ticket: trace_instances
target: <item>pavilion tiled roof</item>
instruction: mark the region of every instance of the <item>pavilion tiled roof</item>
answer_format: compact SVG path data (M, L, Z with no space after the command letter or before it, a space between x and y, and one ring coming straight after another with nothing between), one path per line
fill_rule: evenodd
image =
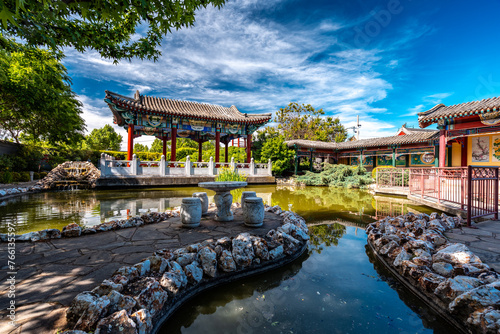
M233 123L256 124L260 124L268 122L272 118L272 113L264 114L253 114L241 113L234 105L228 108L222 106L188 101L184 101L140 95L138 90L133 98L114 93L106 90L106 99L110 100L117 105L122 108L136 111L149 112L159 116L167 115L184 117L198 119L219 121Z
M486 114L499 111L500 109L500 97L495 97L487 99L448 106L443 105L445 104L439 104L427 111L418 114L419 118L418 118L420 127L425 127L433 123L437 123L439 119L451 119L475 115Z
M377 138L365 139L336 143L321 142L306 140L292 140L286 142L288 147L292 147L295 145L303 148L324 149L341 150L362 149L382 147L397 145L403 145L421 143L438 139L439 135L439 131L431 130L433 131L415 131L414 133L398 136L383 137Z

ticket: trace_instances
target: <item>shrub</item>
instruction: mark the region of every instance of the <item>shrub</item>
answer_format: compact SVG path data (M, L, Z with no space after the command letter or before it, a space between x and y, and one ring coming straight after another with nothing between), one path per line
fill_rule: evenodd
M244 175L240 174L235 170L228 167L224 167L219 170L219 173L215 179L216 182L235 181L246 181L247 177Z
M364 167L341 165L332 165L324 162L323 167L323 171L319 173L306 172L305 175L299 176L297 179L298 182L306 185L317 186L346 187L347 188L363 188L374 182L371 176Z
M12 172L8 171L10 170L5 170L4 172L0 173L0 182L5 184L14 182L13 181L13 177Z

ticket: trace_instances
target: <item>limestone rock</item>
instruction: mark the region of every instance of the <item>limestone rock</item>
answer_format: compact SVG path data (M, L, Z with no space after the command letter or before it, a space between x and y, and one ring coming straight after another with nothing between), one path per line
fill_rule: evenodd
M77 224L76 223L72 223L68 225L64 227L63 226L62 235L64 237L77 237L81 235L81 231L82 231L81 227Z
M219 258L218 264L220 269L225 272L232 272L236 270L236 264L233 258L232 253L228 250L223 250Z
M245 268L251 265L254 257L255 256L251 239L249 233L242 233L232 240L232 254L235 262L239 267Z
M284 253L283 246L281 245L275 248L270 251L269 252L269 256L271 260L274 260L283 257Z
M497 282L483 285L463 293L457 297L449 304L449 308L453 313L467 316L471 313L481 308L482 309L492 306L500 306L500 282Z
M171 272L165 272L162 277L160 281L160 283L162 287L173 295L177 294L182 287L183 287L183 283L179 275Z
M148 311L144 309L141 309L136 312L130 315L130 318L133 319L136 325L137 330L137 334L146 334L150 333L150 332L153 327L152 318Z
M453 271L454 269L452 265L446 262L436 262L432 264L432 268L434 272L445 277L450 277L453 275Z
M86 291L77 295L72 301L70 306L66 312L67 321L70 327L73 327L82 315L88 308L90 305L96 301L98 297L94 293Z
M183 267L184 267L189 264L196 260L197 256L197 254L195 253L183 253L185 254L181 254L177 257L176 262L182 266Z
M217 272L217 256L215 252L211 249L209 247L205 247L198 251L198 258L201 264L204 274L210 277L215 277Z
M145 260L134 265L134 268L136 268L138 272L139 276L141 276L141 277L146 275L146 273L150 272L150 268L151 264L150 260Z
M40 234L37 232L30 232L20 235L16 236L15 239L17 241L30 241L34 242L40 240Z
M112 290L107 296L110 301L110 303L109 307L108 314L111 314L121 310L125 310L125 311L129 312L135 307L136 303L136 302L132 297L124 295L114 290Z
M423 289L428 292L433 293L440 283L442 283L446 278L440 275L435 274L430 272L429 272L427 273L426 273L421 277L418 280Z
M287 223L277 229L280 230L280 229L284 232L292 236L298 240L301 241L306 241L310 239L309 235L300 228L293 224L289 223Z
M379 249L379 254L384 255L388 255L388 253L392 252L395 248L399 246L399 244L395 241L391 241Z
M227 250L229 250L232 245L232 240L228 237L224 237L219 239L218 239L216 243L217 246L221 246L223 248Z
M281 237L283 241L283 246L284 252L286 255L290 255L294 253L300 248L301 244L298 240L294 238L290 235L286 233L282 232L277 234L281 234Z
M163 274L168 268L168 262L164 257L156 256L152 256L147 258L148 261L150 261L150 271L156 273Z
M265 239L263 239L259 237L255 237L253 240L253 244L255 255L262 260L266 261L269 260L269 252L266 244L264 240Z
M170 269L171 270L167 271L175 275L176 275L176 279L181 282L181 287L185 287L187 284L188 283L187 278L182 267L176 262L175 261L171 261L169 264Z
M447 302L449 302L453 300L460 295L465 292L473 289L478 287L483 284L479 279L471 277L463 276L457 276L453 278L449 278L445 281L439 284L434 293L441 299Z
M447 262L453 264L478 263L483 262L474 254L463 244L457 243L453 243L455 244L450 244L444 248L440 250L433 255L433 262Z
M395 259L393 263L393 264L395 267L399 267L401 266L403 261L410 260L411 257L410 256L406 251L404 247Z
M467 321L472 325L478 328L481 333L494 334L500 333L500 310L494 308L490 306L490 307L473 312L470 316Z
M89 304L88 308L86 309L78 320L74 328L75 329L83 330L88 331L92 330L101 317L106 314L108 306L111 303L107 296L103 296L98 298L93 302Z
M136 301L138 306L147 310L153 316L159 311L161 310L164 304L167 300L168 296L167 292L163 290L158 281L152 278L149 278L144 281L145 283L144 289L134 298Z
M40 240L44 240L55 239L61 238L61 231L57 229L46 229L38 232L40 236Z
M130 318L125 310L121 310L112 314L108 317L101 319L97 325L96 329L95 334L138 334L135 322Z
M103 296L109 294L112 290L120 292L123 288L123 284L116 283L110 280L104 280L100 285L92 290L92 292L99 296Z
M203 271L200 267L197 261L193 261L191 264L187 265L184 269L186 275L189 283L196 284L200 282L203 277Z

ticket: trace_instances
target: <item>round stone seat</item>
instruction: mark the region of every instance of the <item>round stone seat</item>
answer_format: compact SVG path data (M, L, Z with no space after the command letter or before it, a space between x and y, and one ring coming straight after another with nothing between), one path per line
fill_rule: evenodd
M245 199L249 197L257 197L256 192L254 191L243 191L241 197L241 207L244 213L245 209Z
M197 198L199 198L201 201L202 211L202 215L206 215L208 212L209 204L209 200L206 192L197 192L193 194L192 197Z
M245 205L245 209L243 213L245 225L251 227L259 227L263 225L264 215L264 206L262 198L258 197L246 197L244 201Z
M193 228L199 226L200 224L202 213L202 203L200 198L196 197L191 197L187 198L183 198L180 210L181 221L184 227Z

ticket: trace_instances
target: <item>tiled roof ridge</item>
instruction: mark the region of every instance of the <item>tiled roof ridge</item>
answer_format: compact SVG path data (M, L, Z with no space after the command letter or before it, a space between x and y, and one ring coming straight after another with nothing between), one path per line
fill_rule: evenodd
M421 116L423 116L428 115L433 112L434 112L439 109L443 107L446 107L446 105L439 103L430 109L426 111L421 112L416 115Z

